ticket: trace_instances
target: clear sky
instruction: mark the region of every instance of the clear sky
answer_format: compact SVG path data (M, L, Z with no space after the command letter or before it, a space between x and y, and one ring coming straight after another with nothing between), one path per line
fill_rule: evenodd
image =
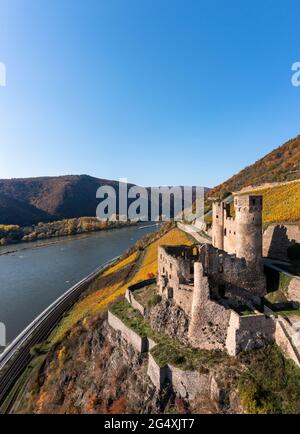
M300 60L300 0L205 0L0 0L0 61L7 65L7 87L0 87L0 178L71 174L85 174L112 179L127 177L130 181L144 185L166 185L177 184L214 186L300 132L300 89L291 85L291 64Z

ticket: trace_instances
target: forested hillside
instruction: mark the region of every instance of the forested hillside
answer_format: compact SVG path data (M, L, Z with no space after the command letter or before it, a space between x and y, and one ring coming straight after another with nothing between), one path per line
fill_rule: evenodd
M86 175L69 175L67 176L14 179L4 179L0 180L0 224L16 224L21 226L54 220L76 218L86 216L95 216L97 206L99 201L96 197L96 192L99 187L103 185L112 185L118 193L119 182L104 179L96 178Z
M209 197L224 198L228 192L237 191L248 186L257 186L266 183L289 181L293 180L300 179L300 136L297 136L265 156L252 165L247 167L226 181L210 190L207 195Z

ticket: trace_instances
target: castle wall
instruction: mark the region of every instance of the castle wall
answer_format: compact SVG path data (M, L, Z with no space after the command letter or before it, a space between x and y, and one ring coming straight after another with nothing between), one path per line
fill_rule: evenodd
M236 249L237 257L244 258L249 262L254 262L261 261L262 255L262 197L258 196L237 196L235 199L235 216L237 240Z
M198 394L207 395L207 397L217 402L221 402L223 398L223 395L215 378L208 374L202 374L197 371L183 370L168 364L168 365L161 367L159 366L151 354L149 352L148 369L147 373L150 379L157 389L160 390L167 381L171 383L174 391L184 399L195 399Z
M242 351L249 351L264 346L265 344L274 340L275 328L275 323L273 318L258 314L246 316L239 316L235 311L231 311L229 326L227 331L226 348L229 355L235 356Z
M169 282L167 286L173 288L173 290L179 289L180 279L184 279L189 280L191 276L190 269L190 263L182 258L180 257L174 257L168 254L161 245L158 249L158 281L159 291L163 296L164 292L166 280Z
M191 259L187 259L180 255L180 246L178 249L178 256L175 257L167 253L164 247L159 247L158 254L158 288L161 295L167 298L172 298L177 305L188 315L190 315L193 295L193 284L191 280L193 277L193 264ZM182 250L182 254L187 254L187 251Z
M168 374L168 366L166 366L160 367L151 354L152 353L149 353L148 364L147 373L152 382L159 391L167 380Z
M289 301L293 302L293 304L296 308L300 308L300 279L295 277L296 278L292 278L289 284L287 293L287 297Z
M237 249L236 248L237 240L236 227L236 223L234 219L230 217L229 217L224 220L224 250L229 253L232 254L236 254Z
M138 352L140 353L148 351L149 346L148 337L141 337L136 333L124 324L119 318L109 311L108 312L108 324L115 330L120 332L123 339L129 344Z
M204 265L205 271L212 279L216 285L225 285L235 290L236 293L240 293L241 297L247 297L247 291L250 298L254 295L264 295L266 291L266 280L263 271L262 265L258 263L247 263L244 258L239 258L224 251L220 251L210 245L205 245L201 252L202 256L202 262Z
M191 315L191 311L193 295L193 288L192 286L184 285L179 285L179 288L174 290L173 293L173 298L176 305L183 309L185 313L189 316Z
M297 334L295 331L287 322L285 319L280 316L276 322L275 339L276 343L281 349L286 356L291 359L300 367L300 356L299 352L300 348L299 335L299 331Z
M270 225L265 231L263 235L263 256L285 260L288 260L287 253L288 248L296 243L300 243L300 229L299 225L293 225L287 224L285 225Z
M159 391L166 382L170 382L175 391L183 398L193 399L199 394L207 393L210 398L216 401L221 401L222 397L222 394L214 377L207 374L202 374L197 371L183 370L169 364L162 367L158 365L151 353L149 352L147 373L152 382ZM153 340L146 338L142 338L125 325L122 321L109 311L108 314L108 323L113 329L120 332L123 339L139 353L150 351L156 344Z
M125 295L126 300L132 305L134 309L138 310L144 317L145 314L145 307L140 304L135 298L133 292L128 289L127 288Z
M194 273L194 289L191 313L191 319L188 334L191 345L198 348L207 349L224 349L226 338L226 332L228 325L230 314L230 310L210 299L210 294L208 278L203 273L203 265L199 262L194 265L195 268Z

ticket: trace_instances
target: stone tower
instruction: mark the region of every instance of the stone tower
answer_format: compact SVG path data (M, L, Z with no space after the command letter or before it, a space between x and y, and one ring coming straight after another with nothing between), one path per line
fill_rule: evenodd
M235 254L239 258L245 258L247 262L260 263L262 258L262 196L252 195L235 195L234 200L235 219L230 216L230 205L224 202L218 203L213 203L212 240L213 247L223 250L231 254Z
M260 262L262 258L262 212L263 200L262 196L252 195L238 195L234 197L235 218L236 236L236 253L237 257L244 258L249 262Z
M212 238L213 246L219 249L223 250L224 248L224 203L222 202L213 202L212 207Z

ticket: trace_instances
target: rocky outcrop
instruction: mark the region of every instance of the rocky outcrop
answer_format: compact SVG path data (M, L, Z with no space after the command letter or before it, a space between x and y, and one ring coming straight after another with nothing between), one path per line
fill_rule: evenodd
M295 307L299 308L300 306L300 278L298 277L294 277L293 279L292 277L288 287L287 296L288 300L290 300L293 304Z
M168 334L169 336L174 337L184 344L188 344L188 337L189 319L185 312L181 309L171 300L166 300L164 299L149 311L147 314L147 318L150 322L152 328L158 331L162 331Z
M49 353L46 361L39 375L39 390L36 392L36 384L28 387L19 408L15 408L15 412L36 413L155 413L163 412L172 395L158 391L147 376L147 357L137 352L132 346L127 344L120 333L113 330L105 320L99 324L89 324L87 328L80 324L73 330L71 335Z

